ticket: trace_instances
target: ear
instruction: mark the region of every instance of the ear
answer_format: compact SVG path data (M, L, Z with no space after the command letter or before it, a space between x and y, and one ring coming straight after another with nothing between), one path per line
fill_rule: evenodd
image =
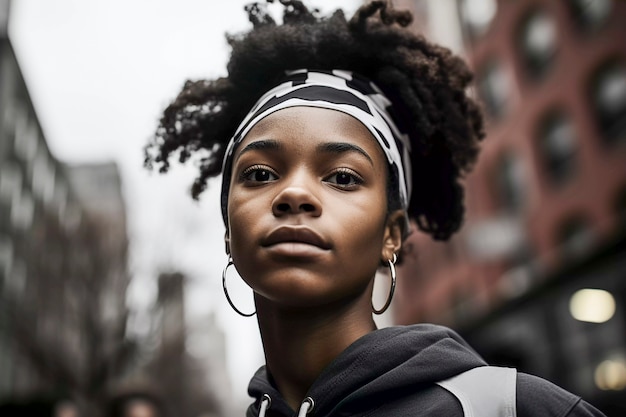
M228 256L230 253L230 241L228 229L225 233L224 239L225 245L225 251Z
M381 261L386 264L388 260L392 260L394 254L398 254L402 245L402 240L405 223L405 219L406 213L402 210L396 210L388 215L384 233L382 250L381 255Z

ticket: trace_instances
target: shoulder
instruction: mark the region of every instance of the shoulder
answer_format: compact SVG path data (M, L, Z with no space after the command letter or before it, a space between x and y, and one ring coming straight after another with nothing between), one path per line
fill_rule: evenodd
M516 390L517 404L517 417L545 416L564 417L601 417L604 415L592 406L577 396L544 379L531 375L523 373L518 373Z
M542 378L522 373L517 373L515 369L489 366L473 368L447 380L437 383L454 395L461 404L466 415L493 416L500 415L523 417L537 416L556 417L602 417L603 414L579 397Z

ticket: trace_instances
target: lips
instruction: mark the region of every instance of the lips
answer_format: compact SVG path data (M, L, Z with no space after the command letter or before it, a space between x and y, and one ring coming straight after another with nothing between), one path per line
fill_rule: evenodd
M272 231L262 242L262 246L268 247L285 243L297 243L310 245L325 250L329 250L332 246L323 237L313 230L306 226L280 226Z

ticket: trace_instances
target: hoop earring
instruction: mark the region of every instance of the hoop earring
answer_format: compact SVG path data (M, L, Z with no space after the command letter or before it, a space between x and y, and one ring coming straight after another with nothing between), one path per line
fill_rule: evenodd
M228 262L222 273L222 278L223 290L226 298L231 307L235 310L235 312L244 317L250 317L256 314L256 311L249 313L245 313L241 311L235 306L230 297L227 289L226 280L227 271L230 266L235 264L234 263L231 255L229 253Z
M391 303L394 293L396 285L396 275L395 264L397 260L397 256L394 252L392 260L388 260L388 265L390 270L391 280L391 284L389 294L387 299L383 307L379 310L376 309L372 302L372 309L375 314L379 315L385 312L388 308Z

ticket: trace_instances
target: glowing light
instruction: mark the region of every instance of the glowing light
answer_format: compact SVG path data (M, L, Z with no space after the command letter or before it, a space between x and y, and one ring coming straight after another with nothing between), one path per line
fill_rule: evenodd
M597 366L594 375L595 383L598 388L602 390L610 390L619 391L626 388L626 363L622 360L605 360Z
M465 0L462 4L462 9L469 24L476 29L483 32L488 26L495 15L497 10L497 2L493 0Z
M581 289L571 297L569 305L571 315L577 320L586 322L599 323L605 322L612 318L615 312L616 307L615 300L611 293L604 290L594 289Z

